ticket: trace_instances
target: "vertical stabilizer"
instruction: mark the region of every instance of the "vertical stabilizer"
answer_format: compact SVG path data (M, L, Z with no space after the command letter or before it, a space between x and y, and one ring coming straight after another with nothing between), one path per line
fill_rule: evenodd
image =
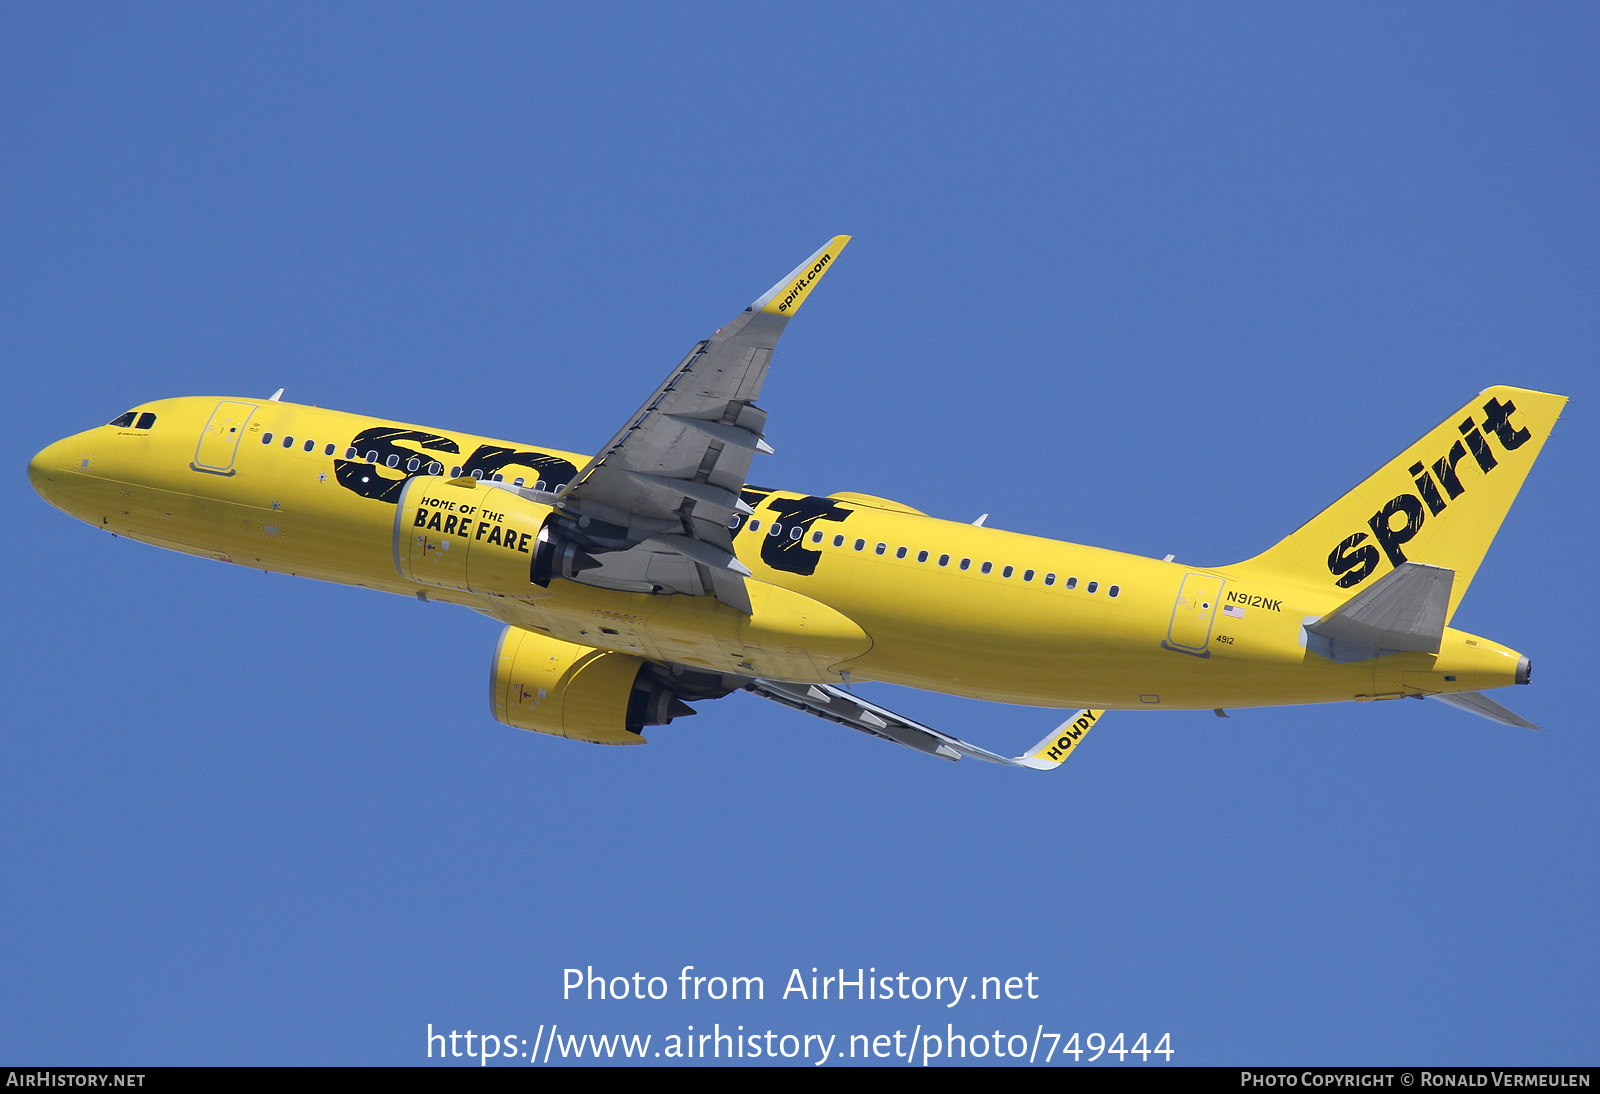
M1454 612L1566 402L1565 396L1499 386L1487 389L1301 528L1259 556L1229 568L1352 596L1409 561L1455 571L1445 620Z

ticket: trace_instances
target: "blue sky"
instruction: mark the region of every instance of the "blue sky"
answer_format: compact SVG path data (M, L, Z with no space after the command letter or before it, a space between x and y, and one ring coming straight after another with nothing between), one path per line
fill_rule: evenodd
M319 6L10 6L0 36L0 343L8 385L2 493L18 550L6 570L0 825L0 1058L29 1063L411 1063L423 1060L425 1029L670 1033L717 1024L845 1036L951 1021L992 1030L1170 1034L1178 1063L1594 1063L1597 1046L1597 751L1591 710L1595 446L1597 14L1589 5L875 6ZM856 239L784 338L763 397L775 448L751 474L766 486L881 493L942 516L1201 564L1227 564L1269 546L1491 382L1559 391L1573 399L1454 620L1530 654L1535 684L1495 696L1548 730L1520 733L1429 702L1110 716L1053 776L929 760L740 694L625 750L585 747L504 728L487 715L484 683L498 625L464 611L216 564L103 535L52 510L28 488L23 467L37 448L157 396L286 392L292 400L581 451L600 445L691 346L836 232ZM792 967L969 976L1037 974L1041 999L1002 1004L807 1004L773 999ZM561 1001L564 967L673 977L686 966L767 978L761 1005ZM990 747L1023 748L1053 724L1051 714L872 685L876 700Z

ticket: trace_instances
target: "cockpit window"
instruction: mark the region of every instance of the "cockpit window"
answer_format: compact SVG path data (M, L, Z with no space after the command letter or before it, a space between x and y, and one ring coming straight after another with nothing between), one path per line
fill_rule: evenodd
M152 427L156 420L156 415L152 412L144 412L139 417L135 426L138 429L148 429Z
M127 428L133 425L136 415L136 411L129 411L110 422L109 425L122 428Z

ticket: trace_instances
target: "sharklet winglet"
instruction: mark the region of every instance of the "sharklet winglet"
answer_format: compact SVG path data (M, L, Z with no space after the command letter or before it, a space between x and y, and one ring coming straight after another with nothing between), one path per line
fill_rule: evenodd
M1052 770L1062 764L1106 711L1086 708L1075 713L1023 755L1015 758L1014 763L1037 770Z
M751 305L752 311L789 317L795 313L841 251L850 242L851 236L839 235L830 240Z

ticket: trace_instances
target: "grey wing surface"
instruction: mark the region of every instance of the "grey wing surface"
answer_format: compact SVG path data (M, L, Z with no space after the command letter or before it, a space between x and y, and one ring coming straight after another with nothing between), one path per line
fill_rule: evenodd
M756 405L777 343L791 316L850 237L839 235L711 337L697 344L608 444L556 496L559 534L576 543L598 564L568 575L586 583L632 591L710 595L746 614L752 610L743 578L751 572L734 555L730 522L751 510L740 498L755 453L771 451L763 439L767 413Z
M835 686L756 679L745 685L746 691L888 742L954 761L967 757L1003 765L1049 771L1059 766L1104 712L1096 710L1079 710L1020 757L1007 757L911 720Z

